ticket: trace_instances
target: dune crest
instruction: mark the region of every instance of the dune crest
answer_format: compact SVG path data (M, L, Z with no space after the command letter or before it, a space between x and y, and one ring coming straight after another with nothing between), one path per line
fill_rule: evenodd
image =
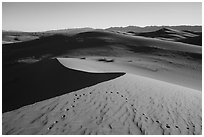
M63 35L59 34L42 37L36 40L4 45L3 48L3 102L3 134L152 134L202 134L202 68L202 47L190 44L168 41L152 38L148 38L121 33L96 30L94 31L84 32L73 35ZM104 74L100 72L109 72Z
M3 91L3 110L2 108L3 113L17 109L26 105L29 105L41 101L58 96L81 89L98 84L99 83L110 80L116 78L125 74L126 73L100 73L100 74L84 72L85 71L79 71L68 68L61 65L57 59L48 59L46 60L40 61L36 63L30 64L24 64L23 66L17 67L15 71L7 69L3 71L5 72L3 76L4 80Z
M99 56L93 57L89 57L89 55L86 59L72 58L57 58L58 61L64 66L68 68L71 68L76 70L89 72L94 73L99 73L116 72L120 73L122 72L129 73L154 79L167 82L174 84L180 85L186 87L201 91L202 87L200 71L195 70L191 69L187 70L182 67L182 69L176 66L179 66L173 61L170 63L175 66L171 67L165 64L156 64L155 61L151 61L146 60L143 58L136 58L131 60L131 62L125 61L132 58L129 58L123 57L124 60L120 60L120 58L116 57L106 57L106 59L111 60L115 60L112 62L102 62L97 60L103 58Z

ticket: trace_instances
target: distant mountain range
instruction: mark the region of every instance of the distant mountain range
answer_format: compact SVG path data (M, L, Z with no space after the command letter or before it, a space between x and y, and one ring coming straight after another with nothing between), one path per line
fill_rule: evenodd
M169 28L177 30L186 30L198 32L202 32L202 26L193 26L181 25L179 26L151 26L141 27L135 26L119 27L111 27L106 29L106 30L113 31L121 31L126 32L130 31L139 32L147 32L156 31L163 28Z
M45 33L57 33L62 34L60 33L65 33L69 32L69 34L75 34L84 32L89 31L95 30L92 28L86 27L84 28L79 28L65 29L53 30L45 31Z
M149 32L158 30L164 28L169 28L179 30L186 30L198 32L202 32L202 26L194 25L196 26L180 25L178 26L147 26L143 27L135 26L119 27L110 27L103 30L113 31L121 31L126 32L130 31L139 32ZM65 29L51 30L40 32L37 33L59 33L74 32L78 32L82 31L80 32L95 30L94 28L86 27L82 28L75 28ZM20 32L24 32L22 31L18 31L12 30L10 31L6 30L2 30L2 32L13 32L17 33ZM34 32L32 33L36 33L38 32ZM102 30L104 29L100 29Z

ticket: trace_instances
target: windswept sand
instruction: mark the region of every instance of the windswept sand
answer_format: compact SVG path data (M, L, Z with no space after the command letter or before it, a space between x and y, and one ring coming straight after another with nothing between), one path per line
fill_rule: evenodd
M80 90L44 101L9 112L3 114L3 134L202 134L202 103L201 92L196 90L160 81L131 74L125 74L124 76Z
M84 59L74 58L58 58L59 62L66 67L78 70L89 72L101 73L108 72L122 72L129 73L146 77L150 77L150 78L159 80L174 84L180 85L186 87L195 89L201 91L202 89L202 70L199 69L203 67L202 66L193 62L182 60L176 59L178 60L170 59L172 60L166 59L166 62L163 58L161 60L153 58L141 57L140 56L134 57L109 57L104 57L109 60L113 59L115 61L111 62L102 62L97 60L105 58L103 57L98 56L90 57L89 56Z
M8 44L4 49L3 56L4 60L3 77L3 102L6 102L3 108L7 108L6 105L20 104L24 98L32 102L26 102L17 107L20 109L12 108L11 112L4 111L2 121L2 128L3 134L202 134L202 73L202 52L201 47L193 45L141 37L136 37L108 32L95 31L91 32L80 33L72 37L62 36L52 36L33 41L13 44ZM50 58L67 57L70 59L58 58L58 60ZM34 59L38 62L33 62L29 59ZM115 72L112 74L107 74L107 72ZM49 59L43 59L44 56ZM73 59L69 57L78 58Z

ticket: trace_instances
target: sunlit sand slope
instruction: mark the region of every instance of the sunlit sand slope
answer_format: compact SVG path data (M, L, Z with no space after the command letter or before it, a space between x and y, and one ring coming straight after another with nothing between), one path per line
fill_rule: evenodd
M67 94L47 100L13 111L3 114L3 134L202 134L202 121L201 92L196 90L175 85L160 81L130 74L126 74L118 78L89 87Z

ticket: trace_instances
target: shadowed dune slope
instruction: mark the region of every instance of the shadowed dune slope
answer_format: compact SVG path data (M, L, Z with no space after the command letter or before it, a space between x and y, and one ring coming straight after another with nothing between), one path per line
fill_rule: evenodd
M62 56L71 56L72 53L76 53L78 57L82 54L78 50L83 50L86 52L85 54L89 55L93 53L93 55L110 56L115 56L122 57L125 53L127 57L128 56L136 55L136 53L140 53L144 55L153 55L157 57L163 56L159 54L164 54L170 58L174 58L177 56L187 58L188 56L192 60L196 62L200 63L202 58L202 52L201 47L193 45L175 42L172 42L137 36L131 36L113 33L114 32L100 31L96 31L86 32L80 33L72 36L60 35L56 35L39 38L41 39L34 40L18 43L8 44L4 44L2 50L3 76L3 100L4 104L11 104L7 106L14 106L17 104L12 105L10 100L13 99L19 100L15 96L22 98L19 92L26 93L31 92L26 98L26 100L30 101L32 91L39 92L40 94L40 90L34 91L40 88L47 87L46 91L50 89L54 90L53 86L56 81L62 80L62 82L57 82L61 88L56 88L60 91L63 86L67 85L67 87L71 87L66 84L61 84L66 82L65 79L67 78L71 79L70 75L63 75L62 71L60 70L58 75L58 69L54 67L57 63L55 64L53 60L48 60L44 62L47 58L57 57ZM35 64L27 64L30 60L32 62L43 61ZM39 98L44 99L49 95L45 92L45 98L44 98L42 94ZM9 107L3 107L3 111L10 110ZM38 101L34 99L31 103ZM27 104L22 103L20 106ZM45 86L46 82L49 86ZM61 70L66 71L65 68ZM19 85L23 83L24 86ZM26 64L22 63L23 60ZM55 65L51 64L52 61ZM83 84L83 81L79 82ZM18 108L17 106L12 108ZM94 79L93 81L97 83ZM49 83L51 81L54 83ZM35 86L39 84L39 86Z
M51 98L67 93L84 88L90 86L94 85L101 82L110 80L125 74L126 73L101 73L99 74L83 72L70 69L63 66L55 59L44 60L33 64L25 64L17 65L7 69L3 68L3 112L11 111L20 107L50 98Z
M196 73L195 81L200 79L201 69L202 53L201 47L177 42L173 42L137 36L132 36L102 31L92 31L71 36L57 35L46 37L31 41L19 43L3 45L3 111L2 124L2 128L3 134L110 134L190 134L202 134L202 94L200 91L158 80L138 75L143 72L156 76L158 74L164 74L165 78L176 72L179 74L183 71L181 75L192 74ZM76 58L84 57L77 61L85 63L76 63L76 59L72 60L73 64L64 60L70 67L93 71L112 69L114 73L91 73L70 69L63 66L55 59L48 59L54 57L69 57L76 53ZM128 70L126 74L121 72L121 66ZM119 72L115 73L115 68L119 68ZM131 73L128 72L134 72L136 67L139 72ZM189 78L193 75L189 75L181 78ZM109 63L112 68L106 67ZM88 58L93 55L94 58Z
M114 33L110 32L100 31L93 31L91 32L86 32L75 35L76 38L75 39L79 38L84 41L82 42L85 44L84 42L90 42L90 43L94 40L102 40L108 44L123 44L127 46L127 45L131 47L145 47L161 49L169 50L174 51L188 52L195 53L201 53L201 47L198 47L194 45L187 44L176 42L167 41L150 38L147 38L139 36L135 36L119 34ZM101 41L96 41L99 42Z

